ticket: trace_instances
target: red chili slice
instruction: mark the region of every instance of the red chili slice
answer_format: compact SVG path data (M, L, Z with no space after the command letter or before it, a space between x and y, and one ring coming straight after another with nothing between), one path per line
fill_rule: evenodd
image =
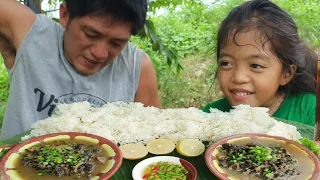
M150 174L146 174L141 178L146 179L150 176Z
M155 173L156 172L159 170L159 166L153 166L152 169Z

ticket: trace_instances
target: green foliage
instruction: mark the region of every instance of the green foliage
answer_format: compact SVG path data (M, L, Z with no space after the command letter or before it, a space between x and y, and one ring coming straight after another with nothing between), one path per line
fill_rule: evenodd
M180 5L186 4L189 5L195 4L202 1L198 0L148 0L149 6L149 11L154 13L161 8L164 8L173 11Z
M158 82L160 94L160 97L163 107L168 108L191 107L195 107L199 108L205 106L209 102L213 101L219 97L221 97L220 91L214 83L213 85L213 80L214 72L216 68L212 63L212 59L209 57L203 57L199 55L194 55L184 59L185 69L182 71L180 76L175 76L173 71L166 70L166 76L159 77Z
M198 54L193 56L188 56L188 58L184 58L183 62L185 66L184 70L178 76L175 70L167 66L166 62L166 58L161 54L152 50L152 44L148 40L137 37L131 38L131 42L138 45L141 49L145 50L150 57L152 61L157 73L159 92L160 99L163 107L167 108L184 107L203 107L206 103L214 100L221 96L218 89L215 85L210 89L213 83L213 78L216 67L212 62L213 57L209 57L203 56Z
M217 23L212 24L209 19L205 18L205 12L209 10L203 4L195 6L190 7L188 6L184 6L182 11L181 11L164 16L156 17L152 19L154 22L158 32L165 45L169 48L174 50L178 52L179 56L183 57L189 54L197 53L212 54L208 51L213 47L212 41L214 37L216 29L212 27Z
M0 53L0 63L1 61L0 68L0 102L6 102L7 99L9 94L9 78L7 72L7 71L3 62L3 59Z
M165 15L152 17L151 19L154 23L156 27L157 31L163 42L168 48L172 49L177 52L181 57L185 57L191 54L201 54L207 56L211 56L215 53L216 39L217 31L220 23L234 6L244 1L242 0L231 0L226 2L212 5L213 6L208 6L207 4L199 3L188 4L180 6L181 10L176 12Z
M2 119L3 119L6 107L6 103L9 95L9 78L4 65L2 57L0 53L0 128L2 124Z
M162 54L166 57L168 65L171 66L173 62L176 64L177 69L178 73L182 67L181 62L180 64L180 59L176 52L171 49L167 48L163 43L159 36L158 35L154 26L153 22L147 19L143 29L139 34L140 37L143 38L148 37L152 46L152 50L158 52Z
M275 0L274 2L282 8L286 10L293 18L297 24L298 25L298 29L302 37L308 44L314 48L319 48L320 44L320 15L319 17L320 7L319 0L294 0L291 4L290 2L289 4L287 0Z

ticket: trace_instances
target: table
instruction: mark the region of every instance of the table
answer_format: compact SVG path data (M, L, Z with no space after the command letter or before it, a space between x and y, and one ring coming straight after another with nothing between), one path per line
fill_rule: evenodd
M216 177L215 177L207 167L205 162L204 155L204 154L198 157L190 158L182 156L175 151L172 153L168 155L179 157L188 161L193 164L196 168L198 172L198 180L220 180ZM137 163L141 161L142 160L135 160L133 161L124 159L121 167L119 170L110 180L132 180L132 178L131 174L132 170ZM294 122L278 119L279 120L286 123L296 126L301 135L310 139L313 139L314 133L314 128L311 126L306 125ZM19 142L21 138L22 137L27 134L31 131L27 131L19 135L4 140L0 140L0 146L10 144L14 144ZM149 154L146 158L153 157L151 156L154 156Z

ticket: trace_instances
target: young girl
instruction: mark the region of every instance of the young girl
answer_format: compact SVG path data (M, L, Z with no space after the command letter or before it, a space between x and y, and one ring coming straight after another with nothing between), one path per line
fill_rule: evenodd
M273 3L267 0L253 0L245 3L233 9L222 23L219 30L217 42L217 55L218 65L217 75L220 87L225 97L209 104L201 110L209 112L211 108L216 108L223 111L228 111L234 106L241 104L247 104L254 107L264 107L269 108L269 113L274 117L290 120L314 126L315 120L316 97L315 95L316 87L317 57L301 40L298 34L296 25L293 19L283 10Z

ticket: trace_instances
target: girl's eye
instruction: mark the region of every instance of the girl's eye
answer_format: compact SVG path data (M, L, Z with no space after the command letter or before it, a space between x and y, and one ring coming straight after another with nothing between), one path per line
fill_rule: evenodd
M222 66L231 66L231 63L224 61L220 61L219 65Z
M265 67L258 64L251 64L250 67L256 69L260 69L265 68Z
M225 61L220 61L219 64L220 67L226 69L233 67L231 66L233 65L229 62Z

